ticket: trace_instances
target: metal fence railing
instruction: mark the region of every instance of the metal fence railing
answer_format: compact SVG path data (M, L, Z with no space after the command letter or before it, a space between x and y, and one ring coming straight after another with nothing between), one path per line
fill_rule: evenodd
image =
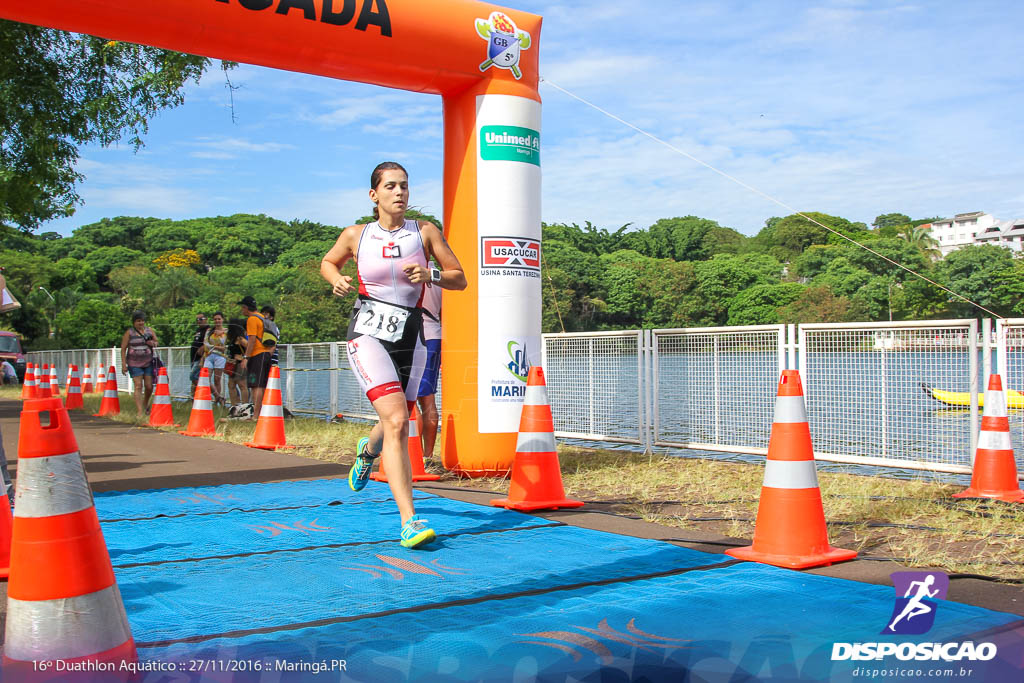
M1003 373L1004 387L1024 390L1024 319L997 320L994 336L987 321L980 336L977 320L919 321L642 330L543 335L542 358L557 436L653 448L728 452L752 455L766 454L779 373L784 367L800 368L816 457L821 460L887 467L959 473L970 472L979 426L978 394L984 389L983 373L993 367ZM281 345L280 354L285 405L292 413L329 417L336 415L372 419L376 416L348 366L343 342ZM120 349L89 349L29 353L31 362L57 364L64 374L69 363L116 366L119 390L128 391L129 379L120 373ZM172 397L187 398L190 392L188 347L160 348L170 374ZM1017 454L1024 453L1024 411L1010 410L1011 437ZM955 392L956 400L940 402L927 389ZM1011 397L1010 406L1024 408L1024 396ZM1018 472L1024 477L1024 460L1018 455Z
M542 361L556 435L587 440L623 443L645 444L647 419L643 399L644 374L643 333L639 331L543 334Z
M816 459L940 471L969 473L978 427L978 324L976 320L950 320L871 323L807 324L799 326L800 365ZM959 392L967 395L967 406L951 406L940 403L927 392L927 388Z
M763 326L654 330L651 351L653 359L653 407L652 436L654 445L703 450L766 454L779 372L785 367L785 327L781 325Z

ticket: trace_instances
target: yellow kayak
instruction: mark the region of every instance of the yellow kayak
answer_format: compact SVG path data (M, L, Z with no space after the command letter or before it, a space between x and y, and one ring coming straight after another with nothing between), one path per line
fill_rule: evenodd
M971 396L970 392L956 392L943 390L929 387L922 383L920 387L932 398L947 405L969 407ZM1007 390L1007 407L1014 409L1024 409L1024 394L1014 390ZM984 406L984 392L979 392L978 399L979 408Z

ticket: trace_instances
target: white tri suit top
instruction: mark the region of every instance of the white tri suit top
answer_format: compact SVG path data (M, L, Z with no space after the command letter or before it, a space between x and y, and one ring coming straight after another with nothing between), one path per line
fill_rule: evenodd
M357 275L359 296L356 300L347 334L347 353L349 361L362 389L371 403L383 396L400 391L404 394L410 410L415 401L426 359L426 351L422 337L424 285L412 283L402 269L410 263L426 267L427 262L418 222L407 219L404 224L395 230L387 231L377 222L367 224L362 231L356 252Z

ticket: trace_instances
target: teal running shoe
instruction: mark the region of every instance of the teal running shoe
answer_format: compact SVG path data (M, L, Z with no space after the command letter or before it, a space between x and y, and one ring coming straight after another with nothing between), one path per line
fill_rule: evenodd
M413 515L402 527L401 532L401 545L407 548L413 548L430 543L436 538L435 531L427 526L427 520L421 518L417 515Z
M357 443L357 457L349 473L348 481L350 488L354 491L361 491L366 485L370 476L374 462L379 455L372 455L368 453L366 449L369 441L369 437L361 437Z

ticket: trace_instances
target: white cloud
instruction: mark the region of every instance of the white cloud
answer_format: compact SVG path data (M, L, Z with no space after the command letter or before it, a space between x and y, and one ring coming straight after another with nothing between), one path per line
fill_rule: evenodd
M273 142L255 142L239 138L219 138L201 137L193 141L184 143L188 147L199 148L190 155L196 158L216 160L222 160L235 159L248 154L278 153L296 149L296 145Z

